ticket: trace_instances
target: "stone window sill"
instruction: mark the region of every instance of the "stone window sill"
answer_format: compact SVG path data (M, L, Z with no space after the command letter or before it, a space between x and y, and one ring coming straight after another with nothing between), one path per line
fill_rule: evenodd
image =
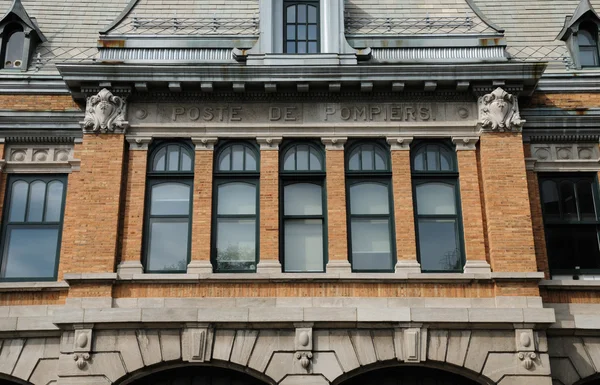
M552 290L562 289L563 290L600 290L600 280L542 280L540 283L540 287Z
M59 291L68 290L69 286L67 282L62 281L58 282L52 281L54 282L0 282L0 292L16 292L25 291L29 292L36 291Z

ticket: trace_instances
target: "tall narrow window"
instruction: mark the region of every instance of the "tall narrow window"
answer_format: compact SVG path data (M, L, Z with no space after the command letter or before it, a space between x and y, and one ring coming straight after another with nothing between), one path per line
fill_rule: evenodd
M600 60L598 50L598 29L596 25L590 22L582 24L577 34L577 41L579 48L579 59L581 67L596 67L600 65Z
M224 144L216 153L214 193L213 226L213 255L213 265L216 272L242 272L255 271L257 262L258 210L259 157L257 149L248 143L242 142Z
M541 196L548 256L552 276L561 275L576 276L582 274L600 274L600 247L598 235L600 223L598 212L598 199L597 178L595 174L586 173L578 174L540 174L540 181Z
M319 20L319 1L313 1L308 0L304 1L284 1L284 53L304 54L318 53L320 41Z
M25 34L21 25L14 24L6 28L5 36L7 37L2 48L3 68L8 69L21 69L24 51Z
M66 185L66 176L23 176L11 175L8 180L8 185L5 202L4 216L2 230L2 252L0 278L8 280L51 280L56 279L58 267Z
M460 211L458 181L458 172L456 164L455 153L449 146L437 143L423 143L414 147L412 154L412 175L418 249L418 254L422 272L457 272L462 271L464 263L463 256L462 224Z
M173 272L186 272L190 256L190 245L192 197L194 154L192 148L188 143L178 142L166 142L157 144L150 153L148 165L145 229L145 247L144 256L145 271L162 273Z
M281 166L282 206L282 239L281 246L283 258L284 272L323 272L325 268L325 219L324 180L325 176L323 151L320 147L311 143L298 143L285 147L282 152Z
M348 223L352 271L393 271L395 263L394 231L389 150L376 142L362 142L349 147L348 155L346 159L346 177L348 201Z

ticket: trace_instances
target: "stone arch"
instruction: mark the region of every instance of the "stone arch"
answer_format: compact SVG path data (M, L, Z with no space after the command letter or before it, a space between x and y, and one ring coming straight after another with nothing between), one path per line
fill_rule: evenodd
M31 385L31 383L15 377L1 373L0 374L0 385Z
M392 359L391 361L383 362L362 367L350 372L346 373L335 380L331 385L376 385L383 383L394 385L421 385L422 382L428 385L494 385L493 381L479 374L464 368L447 364L440 364L429 362L424 362L418 365L404 364ZM419 379L428 379L424 382ZM389 381L393 378L393 382Z

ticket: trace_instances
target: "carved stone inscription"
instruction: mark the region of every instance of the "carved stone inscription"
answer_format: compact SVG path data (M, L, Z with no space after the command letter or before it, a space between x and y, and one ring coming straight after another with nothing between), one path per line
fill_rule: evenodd
M132 123L139 124L147 123L170 124L250 124L254 123L271 124L301 124L332 123L363 124L367 122L386 124L432 123L446 121L469 121L477 118L475 103L400 102L396 103L269 103L228 103L145 104L139 103L133 104L129 118Z

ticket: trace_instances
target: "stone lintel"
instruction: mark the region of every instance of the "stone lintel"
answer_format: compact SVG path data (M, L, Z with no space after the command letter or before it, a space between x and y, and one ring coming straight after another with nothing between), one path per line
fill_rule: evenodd
M327 151L328 150L344 150L344 145L347 141L347 137L325 137L320 139L325 146Z
M406 151L410 150L410 145L413 141L413 137L411 136L405 136L401 137L388 137L386 138L387 142L390 146L391 151L395 151L399 150L402 151Z
M192 137L192 142L194 143L196 152L197 151L210 151L214 150L214 145L218 142L218 138L214 137Z
M144 137L130 136L126 136L126 139L129 144L129 149L133 151L137 150L142 151L147 151L149 146L152 141L153 137Z
M471 150L470 151L476 150L476 145L479 140L479 137L475 136L474 137L462 136L453 136L452 141L455 145L456 152L457 151Z

